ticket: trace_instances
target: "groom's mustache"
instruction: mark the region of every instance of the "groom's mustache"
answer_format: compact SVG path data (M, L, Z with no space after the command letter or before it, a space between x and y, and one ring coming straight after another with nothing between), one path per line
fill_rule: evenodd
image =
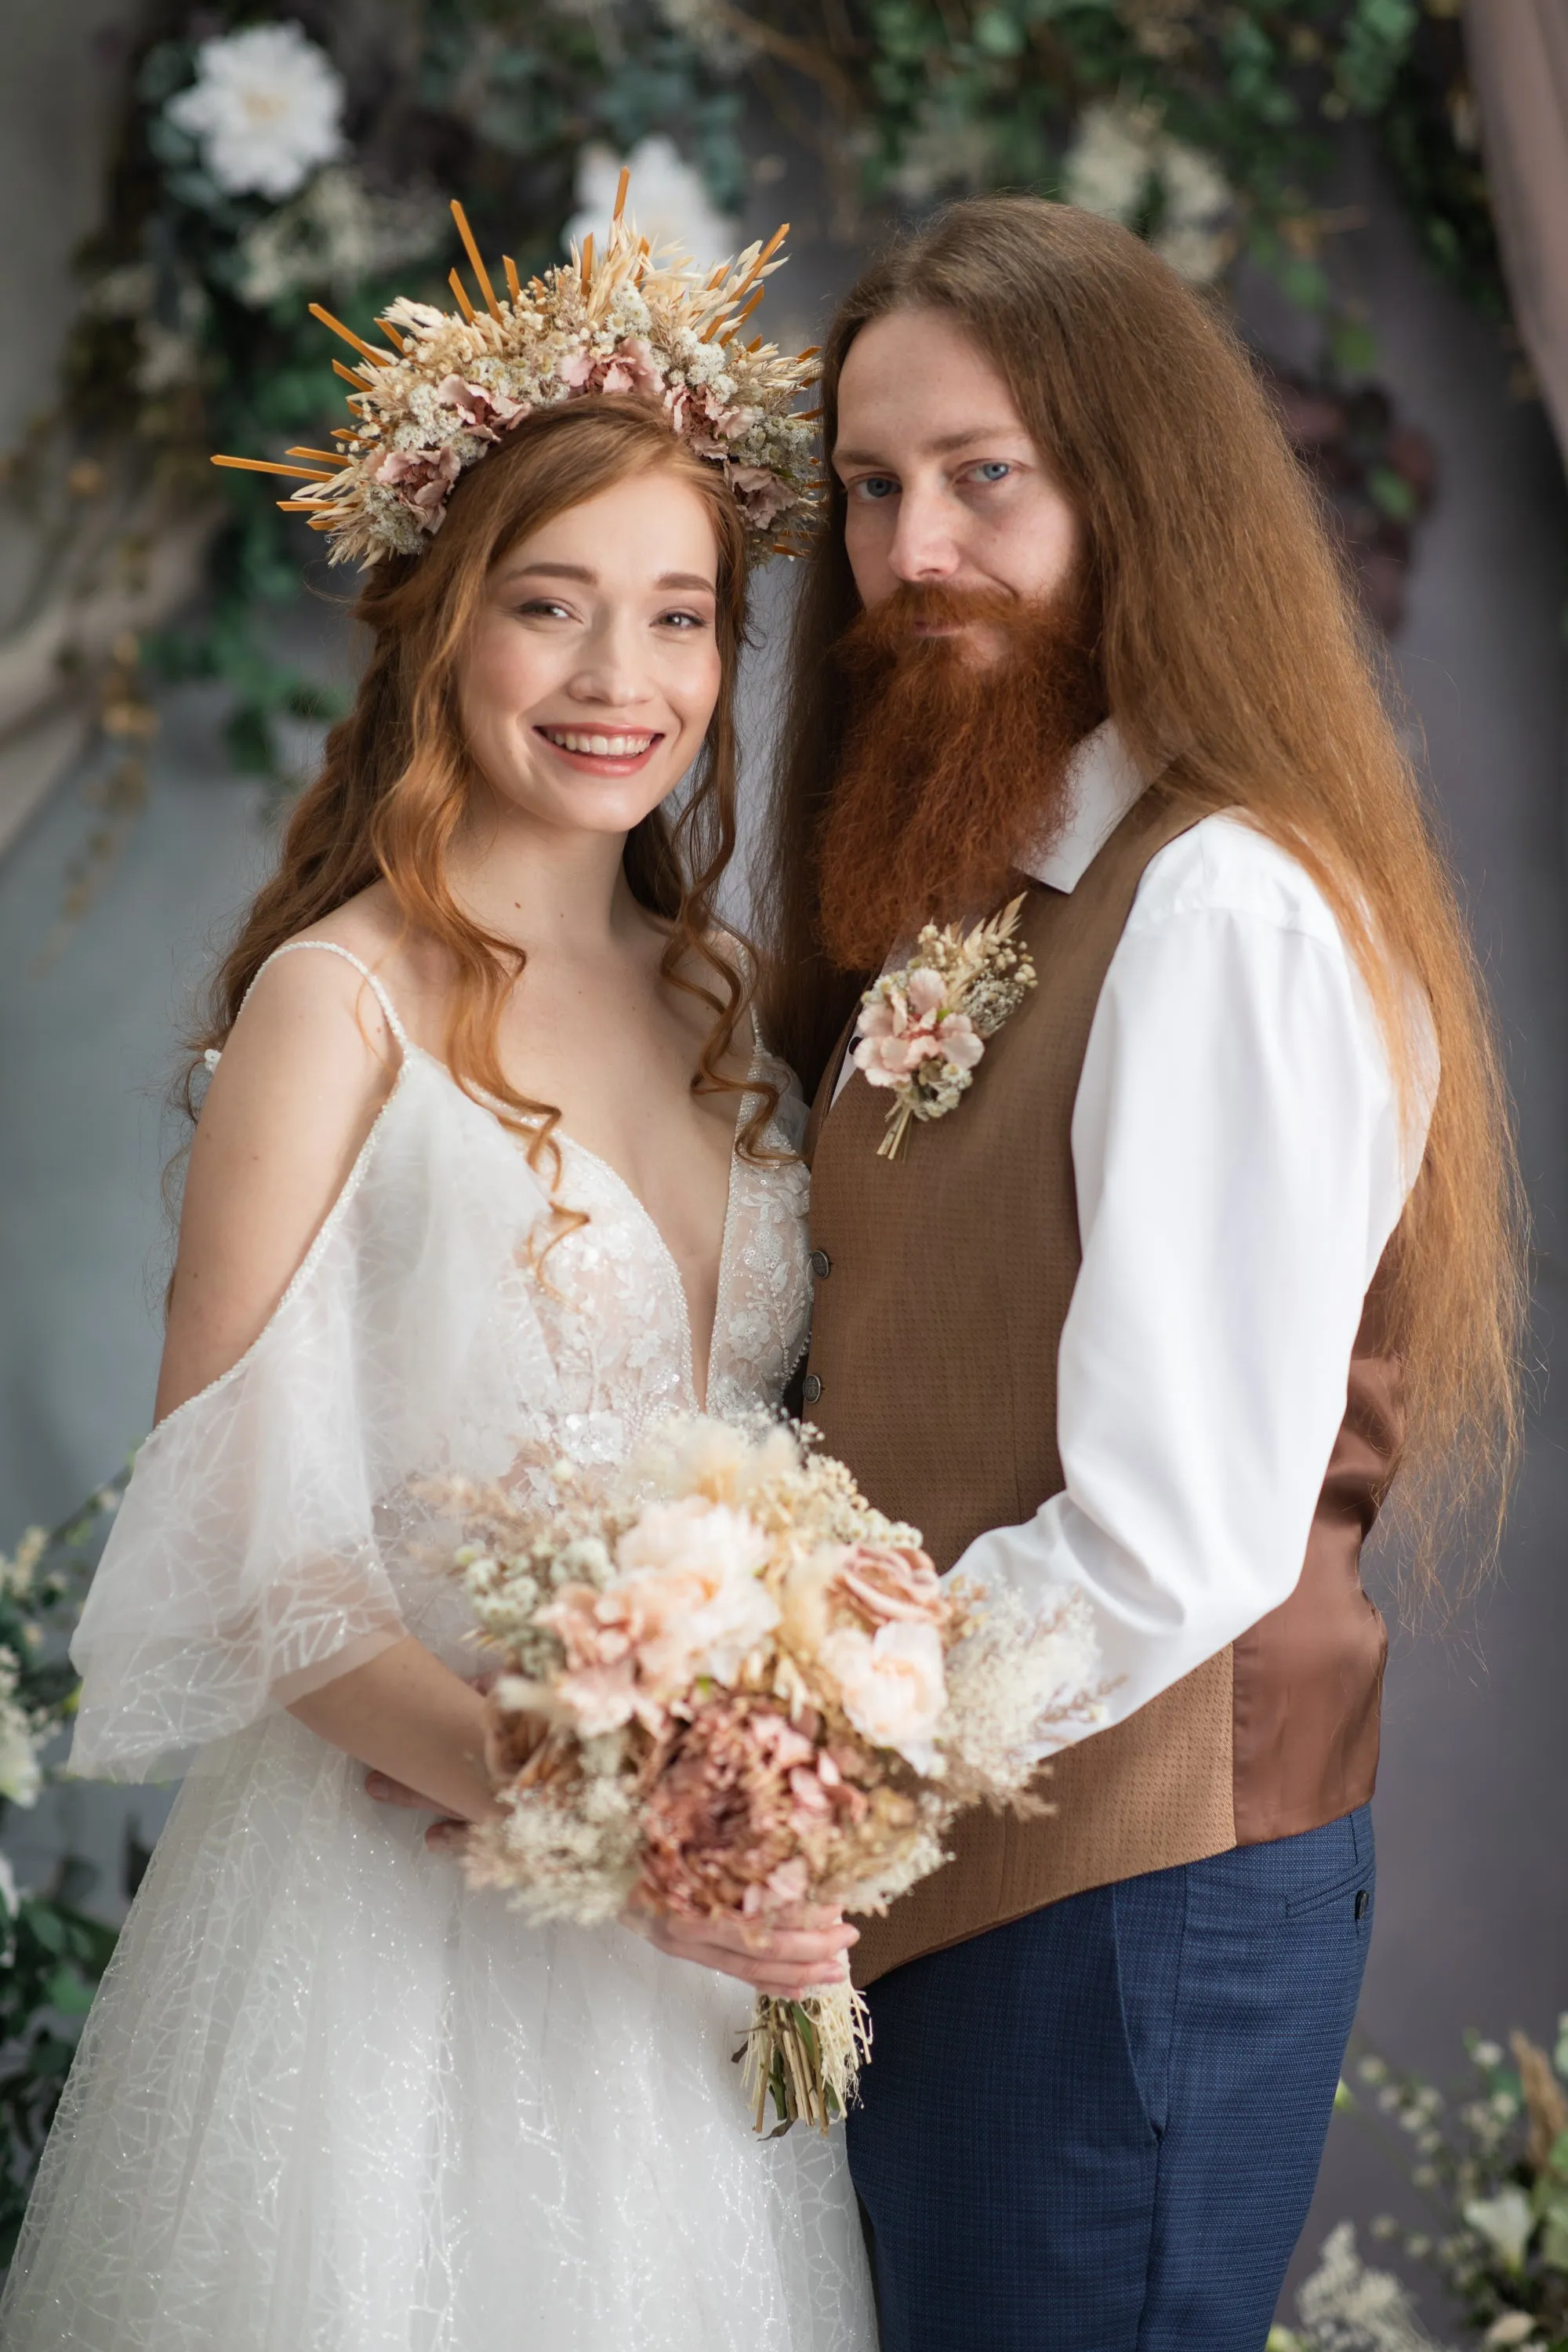
M858 616L834 649L847 711L844 752L818 843L819 909L823 943L833 961L845 970L871 971L927 920L948 921L988 912L1006 895L1021 861L1043 854L1067 818L1065 779L1071 749L1105 714L1093 602L1076 583L1060 597L1033 601L1003 590L906 583Z
M862 611L838 641L835 656L847 677L879 676L890 663L934 668L956 663L970 668L1004 668L1017 653L1035 645L1043 632L1057 639L1080 619L1076 593L1063 599L1030 600L1005 589L961 588L942 583L900 583L886 598Z

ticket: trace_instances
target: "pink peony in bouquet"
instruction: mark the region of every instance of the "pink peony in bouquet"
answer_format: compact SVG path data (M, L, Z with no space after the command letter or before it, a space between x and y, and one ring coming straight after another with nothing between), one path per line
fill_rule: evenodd
M533 1919L602 1923L637 1898L690 1919L722 1915L767 1925L807 1903L876 1913L945 1860L944 1833L957 1813L978 1801L1038 1812L1037 1757L1059 1732L1099 1717L1093 1641L1078 1603L1039 1619L1016 1595L982 1595L938 1577L914 1528L890 1522L866 1501L846 1468L784 1423L679 1415L658 1423L627 1463L609 1472L555 1463L534 1496L464 1487L452 1496L470 1537L455 1561L500 1675L491 1692L504 1815L469 1832L464 1864L473 1884L505 1887ZM780 2129L802 2116L825 2128L850 2100L868 2046L863 2003L846 1981L788 2002L761 1995L743 2053L759 2130L771 2096Z

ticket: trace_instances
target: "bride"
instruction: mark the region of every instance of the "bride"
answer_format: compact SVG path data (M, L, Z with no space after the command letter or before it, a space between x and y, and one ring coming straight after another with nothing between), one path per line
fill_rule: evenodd
M854 1930L816 1915L760 1952L716 1941L697 1967L662 1930L531 1928L365 1785L399 1783L460 1821L494 1811L465 1603L438 1564L454 1538L419 1497L426 1475L503 1475L523 1447L604 1461L662 1410L775 1404L804 1345L808 1296L797 1093L752 1043L749 969L710 909L734 834L733 687L755 523L731 468L670 425L670 412L579 367L572 394L469 434L447 499L372 571L359 607L374 644L360 691L216 981L207 1092L190 1160L156 1413L81 1623L79 1771L187 1775L84 2035L0 2312L14 2352L865 2352L875 2339L855 2204L837 2141L754 2139L731 2059L756 1984L791 1993L841 1969ZM696 783L679 824L664 805L689 769Z

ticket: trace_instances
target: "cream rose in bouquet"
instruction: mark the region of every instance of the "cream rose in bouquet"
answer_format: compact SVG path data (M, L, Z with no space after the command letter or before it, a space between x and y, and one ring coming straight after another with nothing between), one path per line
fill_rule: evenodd
M944 1833L958 1812L977 1801L1037 1812L1036 1757L1055 1733L1098 1719L1096 1658L1085 1617L1074 1603L1042 1620L1014 1596L985 1597L939 1578L914 1528L890 1522L866 1501L846 1468L784 1423L680 1416L659 1423L627 1463L609 1474L556 1463L533 1500L502 1489L450 1491L470 1537L455 1561L500 1674L489 1696L503 1812L468 1835L464 1865L475 1885L505 1887L535 1920L607 1921L635 1900L689 1920L722 1916L754 1923L760 1939L807 1903L875 1913L945 1861ZM803 2116L824 2128L850 2099L868 2045L864 2004L846 1981L788 2001L761 1995L743 2052L758 2128L772 2099L780 2128Z

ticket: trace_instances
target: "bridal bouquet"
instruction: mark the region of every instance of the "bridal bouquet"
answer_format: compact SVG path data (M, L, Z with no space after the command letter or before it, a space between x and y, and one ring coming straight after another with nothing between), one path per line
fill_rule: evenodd
M1078 1603L1042 1620L1015 1596L982 1596L939 1579L915 1531L872 1509L844 1466L783 1423L682 1416L660 1422L628 1462L607 1473L556 1463L536 1504L508 1490L448 1489L470 1536L454 1564L503 1670L490 1697L503 1775L503 1817L469 1832L465 1864L473 1884L506 1887L534 1920L606 1921L636 1896L689 1920L724 1916L767 1927L807 1903L875 1913L945 1861L944 1832L958 1811L979 1801L1037 1812L1030 1745L1055 1727L1098 1719L1093 1640ZM825 2129L850 2099L868 2042L864 2004L846 1981L791 2001L762 1996L742 2052L759 2130L771 2095L781 2129L802 2116Z

